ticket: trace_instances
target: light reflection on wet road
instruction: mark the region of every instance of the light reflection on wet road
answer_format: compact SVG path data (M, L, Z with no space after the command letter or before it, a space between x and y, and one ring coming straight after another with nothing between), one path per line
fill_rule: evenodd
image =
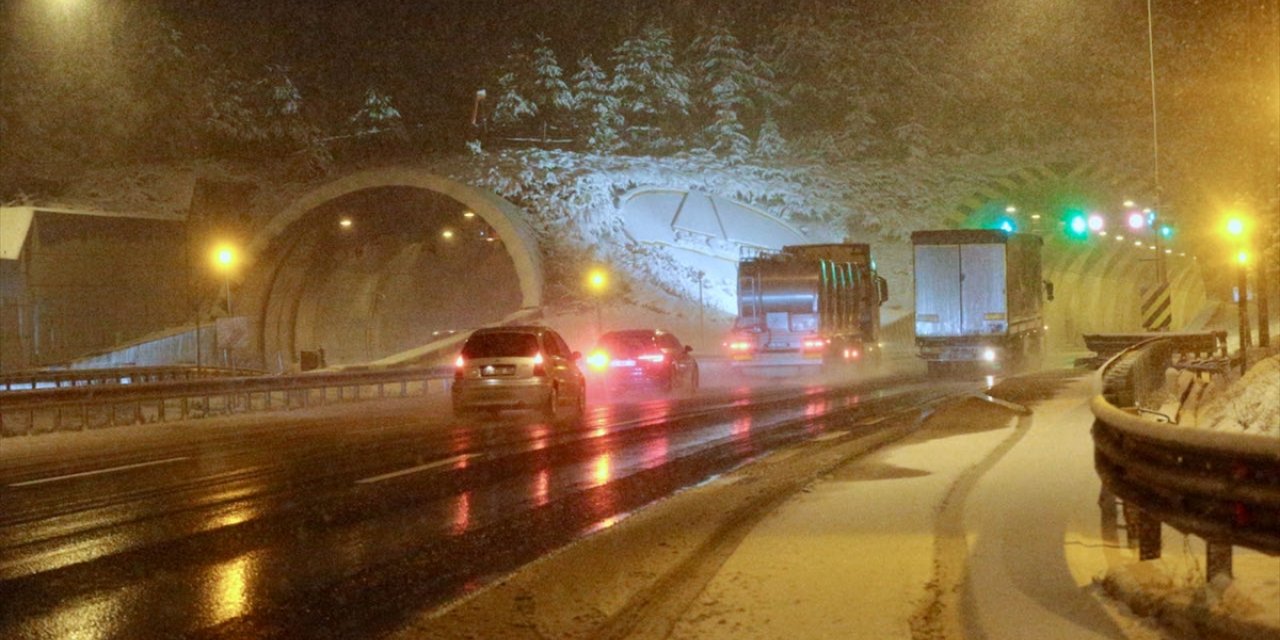
M22 484L50 476L80 474L109 466L91 458L42 468L29 464L0 472L0 637L371 637L407 613L449 599L591 531L610 527L631 511L785 444L872 422L876 415L921 403L958 387L899 377L849 388L734 389L682 399L621 399L591 406L581 426L558 426L507 419L489 423L462 423L427 416L444 413L443 402L375 420L357 416L255 431L251 437L221 437L213 442L171 444L111 463L140 465L119 473L86 475L35 485ZM161 465L140 464L183 456L190 459Z

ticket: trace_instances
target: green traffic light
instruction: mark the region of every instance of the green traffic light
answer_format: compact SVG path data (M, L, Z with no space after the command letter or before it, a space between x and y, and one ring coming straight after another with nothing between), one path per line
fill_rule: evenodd
M1076 214L1070 218L1068 225L1068 229L1071 235L1081 237L1087 233L1088 229L1088 222L1086 217L1082 214Z
M1159 230L1161 236L1166 239L1171 238L1173 234L1173 228L1168 225L1162 225Z

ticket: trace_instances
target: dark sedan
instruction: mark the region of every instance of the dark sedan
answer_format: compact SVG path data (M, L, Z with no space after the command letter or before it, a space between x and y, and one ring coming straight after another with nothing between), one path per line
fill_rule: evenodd
M587 359L590 373L597 377L605 388L612 390L643 389L657 389L664 392L683 390L691 393L697 390L699 383L698 363L692 354L692 346L684 345L671 332L649 329L633 329L609 332L603 335Z

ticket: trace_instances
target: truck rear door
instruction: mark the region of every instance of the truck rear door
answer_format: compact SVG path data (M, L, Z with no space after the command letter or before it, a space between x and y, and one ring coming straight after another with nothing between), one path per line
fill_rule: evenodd
M1007 331L1007 321L1005 244L966 244L960 246L961 279L960 294L962 309L962 331L964 335L985 335Z
M916 335L923 337L947 337L960 335L962 327L960 275L960 254L959 245L916 245L915 251L916 327Z

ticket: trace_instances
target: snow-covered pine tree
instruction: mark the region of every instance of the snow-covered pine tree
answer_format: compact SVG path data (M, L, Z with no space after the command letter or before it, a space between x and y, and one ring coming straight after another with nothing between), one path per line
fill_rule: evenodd
M532 87L528 97L536 106L541 122L542 133L545 140L549 127L563 127L573 108L573 95L563 78L563 72L550 45L550 40L538 33L536 47L533 52L532 63Z
M783 137L776 121L771 114L767 114L759 130L755 143L755 156L762 158L777 158L786 152L786 142Z
M497 81L498 87L498 97L493 108L492 119L495 125L508 127L528 121L537 116L538 108L531 98L533 83L530 58L522 43L518 41L513 43L511 51L500 68Z
M614 49L612 59L614 65L611 92L619 102L621 114L627 124L622 137L634 150L651 152L673 150L681 145L672 136L689 109L689 78L676 66L673 38L668 30L653 23L643 28L639 34L627 39Z
M354 134L359 135L371 135L378 134L386 136L402 141L407 140L407 133L400 113L393 104L391 97L375 87L371 87L367 90L363 106L349 120Z
M585 141L588 148L597 152L613 152L621 147L620 131L624 123L618 109L618 101L610 92L609 80L606 73L587 55L578 62L579 70L572 78L574 125L579 137Z
M737 115L740 102L734 97L740 95L740 88L728 77L711 89L713 96L712 102L716 105L715 120L702 132L709 143L708 148L714 153L734 163L742 162L751 149L751 141L744 133L744 128Z
M267 144L276 147L275 151L279 153L290 153L301 151L299 170L307 175L324 173L332 163L332 157L323 141L318 128L308 121L303 112L303 96L290 77L288 67L270 64L267 68L267 76L258 82L257 86L262 93L264 130Z

